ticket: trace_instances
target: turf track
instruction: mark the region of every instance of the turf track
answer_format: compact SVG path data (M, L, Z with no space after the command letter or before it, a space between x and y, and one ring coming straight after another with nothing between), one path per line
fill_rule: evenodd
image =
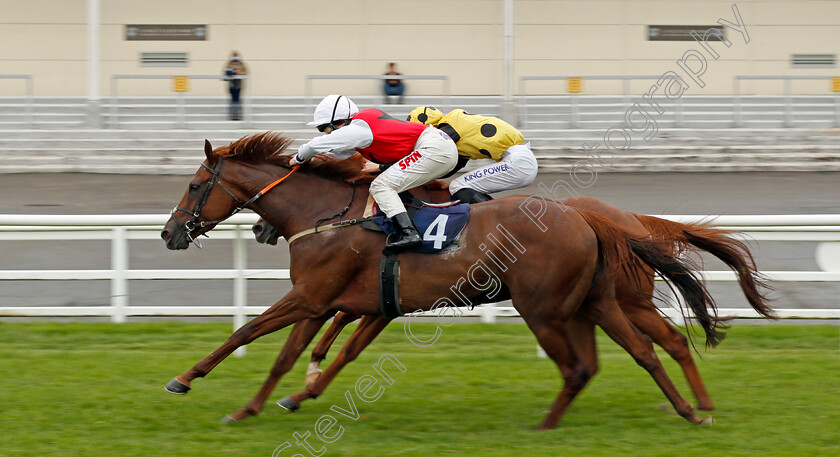
M163 384L218 346L230 332L229 324L164 323L112 324L37 322L33 323L0 323L0 456L209 456L224 455L271 456L277 447L312 429L319 418L330 413L343 429L340 438L326 445L312 435L307 441L326 456L660 456L840 456L840 330L837 326L737 325L718 349L703 353L698 367L716 404L715 425L700 428L658 408L666 401L649 376L613 343L599 333L601 371L572 406L556 431L533 432L561 386L557 370L549 360L535 358L535 340L524 325L490 325L459 323L445 328L437 344L421 349L408 342L400 324L394 324L317 400L308 402L295 414L285 413L271 401L261 415L236 425L222 425L217 420L247 403L262 382L287 333L283 331L254 342L245 358L229 358L205 379L199 379L186 397L164 393ZM391 369L394 381L375 402L360 402L353 385L363 375L377 375L371 365L390 352L406 367L404 374ZM302 388L304 360L277 387L272 400ZM353 396L360 415L355 421L330 410L332 404L347 409L346 392ZM691 397L678 367L660 351L669 373L685 395ZM413 332L432 335L433 324L412 325ZM289 448L277 455L310 454Z

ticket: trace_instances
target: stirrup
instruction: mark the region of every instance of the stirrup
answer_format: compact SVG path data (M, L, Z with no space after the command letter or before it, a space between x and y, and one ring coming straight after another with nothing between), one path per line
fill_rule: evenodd
M415 233L405 234L398 239L385 245L385 249L409 249L418 246L422 244L422 239L417 232L413 232Z

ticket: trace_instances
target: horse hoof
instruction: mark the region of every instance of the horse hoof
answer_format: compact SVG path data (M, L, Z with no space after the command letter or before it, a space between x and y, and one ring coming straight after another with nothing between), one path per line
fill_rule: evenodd
M179 395L183 395L187 393L191 388L177 380L177 378L173 378L172 380L168 382L165 386L165 390L170 393Z
M712 416L708 416L710 417L703 418L700 423L699 425L712 425L714 424L714 420Z
M288 396L281 399L276 402L279 406L291 412L294 412L300 408L300 405L293 400Z
M220 418L220 423L225 424L234 424L240 422L238 421L230 416L231 415L226 415L226 416L221 419Z

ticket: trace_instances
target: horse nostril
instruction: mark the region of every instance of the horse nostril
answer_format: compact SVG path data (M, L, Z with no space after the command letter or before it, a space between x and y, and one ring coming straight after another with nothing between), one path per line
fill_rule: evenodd
M261 225L257 224L256 224L252 226L252 230L255 235L259 235L263 231L263 227Z
M170 231L164 230L161 233L161 238L164 240L169 240L171 237Z

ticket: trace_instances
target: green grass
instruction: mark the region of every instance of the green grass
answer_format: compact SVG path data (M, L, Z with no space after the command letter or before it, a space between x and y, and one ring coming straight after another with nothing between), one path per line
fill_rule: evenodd
M551 361L536 358L535 340L524 325L490 325L459 323L445 328L437 344L423 349L408 343L400 324L393 324L318 400L306 402L298 413L288 414L274 404L276 398L301 390L307 354L279 384L262 414L237 425L222 425L217 420L243 406L261 385L287 334L286 330L253 342L245 358L230 357L205 379L196 380L188 396L165 394L162 385L216 348L229 335L230 324L159 323L122 325L41 322L0 324L0 456L270 456L278 445L310 430L325 413L334 416L345 431L339 440L326 445L326 456L427 456L436 455L515 456L840 456L840 330L835 326L735 326L720 347L695 358L717 408L713 427L699 427L659 409L665 398L648 375L611 341L599 334L601 371L573 404L556 431L532 432L554 399L562 383ZM404 374L390 370L396 380L376 402L364 403L353 393L361 417L354 421L329 411L333 403L346 408L345 394L363 374L377 375L372 366L386 352L394 355L408 368ZM666 368L683 394L693 400L678 366L661 352ZM415 334L432 335L432 325L411 325ZM324 444L311 435L308 441L318 449ZM280 455L293 456L290 448Z

